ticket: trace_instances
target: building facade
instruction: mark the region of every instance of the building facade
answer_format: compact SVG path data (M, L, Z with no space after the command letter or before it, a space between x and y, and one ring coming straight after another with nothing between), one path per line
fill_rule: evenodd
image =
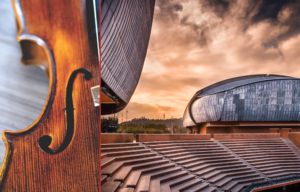
M105 0L101 0L101 91L107 96L113 100L115 104L104 104L102 101L101 108L102 114L109 114L117 112L123 109L129 101L138 83L142 70L148 46L153 18L155 0Z
M293 131L300 131L300 79L292 77L275 75L253 75L234 78L219 82L198 91L186 107L184 114L183 125L189 128L190 132L195 133L255 133L275 131L277 127L279 133L281 128L289 128Z

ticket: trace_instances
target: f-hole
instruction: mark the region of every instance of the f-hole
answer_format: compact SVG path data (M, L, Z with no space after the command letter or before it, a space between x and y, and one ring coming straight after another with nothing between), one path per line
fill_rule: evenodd
M72 98L73 87L74 81L77 75L80 73L84 74L84 78L85 80L89 80L93 77L90 71L86 69L80 68L82 69L75 70L71 75L69 79L66 91L66 99L65 104L66 102L66 109L65 107L66 113L67 125L66 134L65 138L62 144L56 151L52 150L49 146L50 145L52 141L52 137L48 135L45 135L41 137L38 141L39 147L45 152L51 154L57 154L65 150L69 145L73 137L74 133L74 116L73 97Z

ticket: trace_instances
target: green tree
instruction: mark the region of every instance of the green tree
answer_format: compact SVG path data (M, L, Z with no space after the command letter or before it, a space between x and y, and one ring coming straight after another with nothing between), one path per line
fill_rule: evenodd
M158 126L154 123L147 123L144 125L145 129L152 128L156 129L157 127Z
M124 124L120 125L118 131L117 129L117 133L143 133L144 131L141 125L139 124L134 124L130 123L132 124L126 124L128 125Z
M116 131L119 133L132 133L136 134L139 133L156 134L161 134L165 133L170 134L170 131L169 131L167 126L164 124L147 123L143 126L140 124L135 124L131 123L126 125L125 124L121 124L119 125L119 129Z
M119 124L119 129L118 127L117 133L124 133L126 128L126 126L122 124Z
M163 131L164 134L167 130L168 132L168 127L164 124L158 124L157 126L157 130L158 129L162 131Z
M128 126L128 127L125 131L125 133L134 133L135 134L140 133L144 133L143 127L142 129L141 126L130 126L132 125Z
M147 128L149 129L145 129L144 132L144 133L153 134L160 134L165 133L163 131L158 129L152 128Z
M187 134L187 130L186 127L182 127L180 128L179 129L179 133L182 134Z

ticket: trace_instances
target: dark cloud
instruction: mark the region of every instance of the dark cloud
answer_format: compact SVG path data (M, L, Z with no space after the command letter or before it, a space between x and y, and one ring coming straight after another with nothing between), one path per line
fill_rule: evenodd
M254 25L263 22L268 22L274 27L285 27L289 29L284 32L278 35L263 43L264 47L273 47L277 48L279 43L295 36L300 33L300 2L296 0L263 0L258 4L257 8L252 10L255 14L250 17L250 25ZM254 0L251 4L255 4Z
M235 1L225 0L201 0L200 2L202 5L202 9L206 11L208 10L206 9L210 10L219 17L223 17L229 10L230 6L230 3L232 3Z
M188 20L190 15L186 15L181 19L180 24L181 26L188 27L191 31L193 34L191 36L195 38L193 40L199 44L200 46L204 46L207 45L207 44L210 39L209 27L208 29L207 24L208 23L198 24L194 22L189 22Z
M299 0L272 0L250 1L244 1L244 3L248 3L246 7L244 7L244 15L241 17L235 14L234 10L232 10L238 3L234 0L200 0L201 8L202 12L213 12L217 16L223 20L227 20L230 17L235 17L240 19L241 23L245 32L252 26L257 24L261 22L269 22L272 26L279 27L287 27L288 30L261 43L267 48L272 47L277 48L279 43L292 37L300 33L300 4ZM208 30L201 33L204 34L203 41L199 41L201 46L207 43L206 39L211 36ZM189 23L190 27L193 24Z
M257 13L251 18L252 22L253 23L257 23L266 19L270 19L274 21L278 21L278 15L280 11L281 11L283 7L288 5L293 1L289 0L264 0L259 3L259 5L260 5ZM257 4L257 1L253 1L253 4Z
M283 26L285 26L289 27L289 30L283 34L281 34L278 36L278 40L281 41L289 39L289 38L299 34L300 32L300 2L298 1L291 3L285 8L288 9L287 12L289 11L291 12L285 14L289 14L290 15L285 18L282 18L282 19L279 24ZM283 15L280 17L285 17L284 14L284 13L280 14Z
M171 0L164 0L162 1L156 1L156 6L159 7L159 11L154 17L159 20L165 23L165 24L169 24L169 22L174 22L178 20L179 19L178 12L182 11L183 10L183 6L179 2L175 2Z
M178 3L179 4L175 4L174 6L174 10L177 11L182 11L183 10L183 6L182 5Z
M194 9L199 9L203 14L212 12L213 13L224 22L231 19L239 19L241 28L245 34L249 28L262 22L267 22L276 27L287 27L288 30L271 38L267 37L265 41L260 43L267 48L272 47L277 48L279 43L300 33L300 2L296 0L263 0L259 1L245 0L242 2L247 5L242 7L236 0L201 0L199 1L190 1L195 3ZM155 20L166 27L172 26L173 27L178 26L176 27L182 26L191 30L191 34L187 35L187 38L193 39L200 46L205 46L213 40L212 38L211 29L220 25L222 23L220 22L212 24L207 20L199 23L192 19L196 15L189 11L185 14L179 15L183 10L184 5L180 1L172 0L158 0L156 3L159 8L159 12L155 14ZM236 14L237 8L245 12L241 15ZM183 2L189 2L188 0ZM201 15L196 16L201 17Z

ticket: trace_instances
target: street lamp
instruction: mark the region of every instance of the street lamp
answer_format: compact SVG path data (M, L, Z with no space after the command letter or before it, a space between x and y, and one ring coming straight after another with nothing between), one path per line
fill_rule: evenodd
M172 123L172 134L174 134L173 129L173 115L172 117L172 121L171 119Z
M126 131L127 129L127 117L128 111L126 111Z

